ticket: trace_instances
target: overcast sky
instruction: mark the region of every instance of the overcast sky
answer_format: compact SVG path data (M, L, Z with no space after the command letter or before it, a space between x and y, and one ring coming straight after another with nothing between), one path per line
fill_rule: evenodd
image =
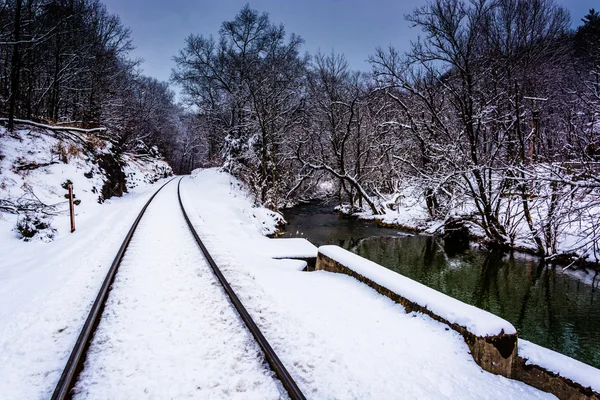
M133 41L136 49L131 53L132 57L145 59L142 67L145 74L161 80L168 80L174 64L172 58L184 45L185 38L190 34L217 35L222 22L233 18L246 3L260 12L268 12L272 23L284 23L287 33L294 32L305 39L304 49L313 55L318 48L327 53L333 49L338 53L344 53L353 69L369 70L366 60L376 47L392 45L403 50L418 34L417 29L411 29L403 17L417 6L424 4L425 0L408 1L396 0L258 0L251 1L243 0L103 0L110 12L118 14L125 26L131 28ZM594 6L595 0L556 0L570 11L573 26L578 26L582 17Z

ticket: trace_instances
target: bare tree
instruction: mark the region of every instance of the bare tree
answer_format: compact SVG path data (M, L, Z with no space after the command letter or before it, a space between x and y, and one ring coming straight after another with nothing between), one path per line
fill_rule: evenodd
M407 16L407 20L422 29L425 36L414 43L410 52L404 58L393 49L377 51L371 59L378 85L397 106L399 116L396 120L412 138L419 157L396 156L421 179L430 212L440 207L440 197L449 199L461 192L474 208L474 222L479 225L489 240L502 246L514 242L516 229L525 218L540 253L545 254L546 248L542 241L543 235L532 215L530 201L532 186L521 176L517 185L515 179L522 169L513 169L541 160L542 153L537 150L538 159L532 160L530 153L543 141L542 130L531 128L535 115L527 118L527 110L533 112L526 98L541 97L544 90L550 90L547 75L562 67L565 53L564 48L558 47L567 32L569 20L567 12L550 1L479 1L437 0ZM519 194L520 204L512 204L515 193ZM549 136L544 144L553 142Z
M298 54L303 39L293 34L287 38L283 25L278 26L271 23L266 13L260 14L246 5L232 21L223 22L218 41L211 37L192 35L186 40L186 46L175 59L177 67L173 72L173 80L182 85L184 93L212 125L224 133L223 150L225 167L251 185L263 203L276 206L285 181L282 177L284 160L283 153L283 137L300 122L302 104L301 97L306 59Z
M304 139L299 142L296 154L304 169L327 172L331 177L338 181L340 198L345 197L349 199L351 206L362 207L363 200L374 214L380 214L381 210L372 197L372 191L367 188L368 182L375 183L374 176L370 176L377 168L375 167L377 156L386 147L384 143L378 143L375 134L375 126L368 123L368 92L364 76L357 72L351 72L344 56L333 53L327 56L318 52L308 77L308 110L311 120L305 127ZM378 144L383 145L378 149Z

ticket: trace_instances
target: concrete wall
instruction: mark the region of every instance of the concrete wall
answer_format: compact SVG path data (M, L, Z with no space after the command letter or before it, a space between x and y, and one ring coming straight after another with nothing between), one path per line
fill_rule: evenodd
M593 399L600 400L600 394L589 388L584 387L578 383L547 370L537 365L527 364L525 359L517 356L513 369L513 378L528 384L539 389L553 394L560 399L569 399L576 400Z

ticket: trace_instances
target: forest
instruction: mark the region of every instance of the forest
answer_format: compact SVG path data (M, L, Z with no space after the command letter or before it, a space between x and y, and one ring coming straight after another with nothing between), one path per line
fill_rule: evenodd
M263 13L246 6L217 32L191 33L174 58L176 65L169 83L142 75L139 60L131 59L131 31L98 0L8 0L0 3L0 115L10 129L17 119L85 128L107 128L98 132L124 151L148 152L155 145L179 174L201 167L221 166L247 184L260 203L274 209L326 194L336 199L345 211L377 216L392 212L409 199L423 202L430 220L465 225L493 247L531 247L537 254L550 258L571 254L580 259L600 261L600 13L592 9L573 30L569 13L553 0L433 0L399 20L421 33L406 53L392 47L372 49L369 71L353 71L342 53L303 53L303 39ZM181 101L176 100L171 84L181 87Z

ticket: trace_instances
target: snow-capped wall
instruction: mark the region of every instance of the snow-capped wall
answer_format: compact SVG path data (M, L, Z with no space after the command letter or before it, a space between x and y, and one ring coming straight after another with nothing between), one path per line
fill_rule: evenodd
M320 253L338 262L370 280L423 307L451 323L464 327L470 332L481 337L505 334L517 334L514 326L507 321L493 314L462 302L388 269L382 266L337 246L319 246Z
M600 378L600 370L563 355L521 339L517 339L516 329L508 322L488 312L467 304L441 293L337 246L320 246L316 269L345 273L374 288L379 292L404 305L410 311L421 311L439 321L446 323L461 334L467 343L475 362L487 371L519 380L539 389L553 394L560 398L600 398L598 394Z
M597 393L600 393L600 370L569 357L538 345L523 339L519 339L518 344L518 354L520 359L524 360L524 368L538 367L537 375L545 375L548 382L552 377L548 375L553 374L571 381L583 388L588 388ZM545 373L547 370L550 374ZM522 371L520 375L524 375ZM536 380L540 380L538 376ZM572 397L572 395L567 396Z
M321 246L317 258L316 269L347 274L366 284L385 296L403 305L408 312L416 311L427 315L435 320L446 324L461 335L465 341L475 362L486 371L507 377L511 377L513 363L517 355L517 333L515 328L508 322L490 313L459 301L385 268L337 246Z

